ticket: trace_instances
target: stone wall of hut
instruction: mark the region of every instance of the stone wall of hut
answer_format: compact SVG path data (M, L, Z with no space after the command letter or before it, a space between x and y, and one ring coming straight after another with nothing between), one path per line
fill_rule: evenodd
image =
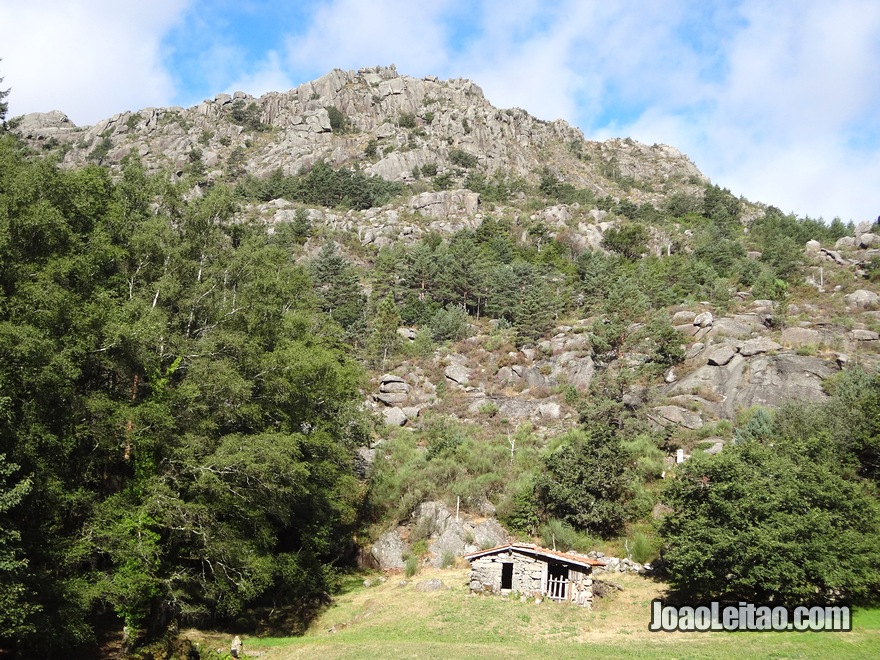
M515 552L506 552L501 554L483 556L471 562L470 588L473 592L495 594L501 594L503 564L513 564L512 582L510 591L535 598L546 597L548 564L546 560ZM566 600L580 606L591 607L592 601L592 577L589 570L578 566L568 566L569 585Z

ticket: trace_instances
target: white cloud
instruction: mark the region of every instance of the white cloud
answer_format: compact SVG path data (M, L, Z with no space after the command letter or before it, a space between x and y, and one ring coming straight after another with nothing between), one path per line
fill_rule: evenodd
M68 114L76 124L89 124L121 111L149 105L168 105L174 96L173 83L162 66L161 38L180 15L189 0L154 0L148 3L120 2L112 0L0 0L0 49L0 73L5 79L3 85L11 87L9 116L31 112L59 109Z
M880 56L880 4L872 0L803 0L799 2L666 0L662 2L610 3L605 0L481 0L436 0L419 4L406 0L327 0L286 12L266 1L244 6L249 12L277 11L278 23L306 15L305 23L291 22L286 40L274 36L254 59L254 34L237 33L233 18L243 5L209 0L155 0L151 4L92 0L0 0L0 75L11 88L10 115L61 108L77 123L90 123L126 109L171 104L175 98L197 102L204 89L259 93L284 89L330 70L395 63L401 74L472 78L497 107L519 106L544 119L563 118L582 127L587 137L631 136L648 143L663 142L680 148L714 181L750 198L804 214L860 219L880 213L880 199L873 198L880 177L880 81L875 72ZM187 75L194 88L177 90L164 66L163 39L175 25L187 25L175 38L187 40L189 58L175 63L174 71Z
M427 75L445 67L446 54L445 33L442 19L444 12L453 4L450 0L416 3L405 0L375 0L371 2L356 0L335 0L318 7L304 36L290 36L287 41L287 65L294 69L325 73L334 68L352 69L367 66L396 64L401 72L411 75Z
M268 92L290 90L294 85L281 63L279 54L275 51L269 51L263 61L256 64L248 74L240 77L226 87L226 92L244 91L254 96L259 96Z
M676 34L675 22L684 16L648 16L653 26L628 15L620 20L633 26L616 37L613 24L608 27L617 53L628 38L639 46L630 50L631 64L620 66L606 59L600 67L604 82L624 86L641 99L647 109L634 119L611 123L594 132L598 137L624 133L646 142L665 142L680 148L717 183L749 198L804 215L860 220L876 216L880 202L875 196L880 166L877 139L880 134L880 82L874 69L880 58L880 4L855 0L848 2L767 3L749 0L728 16L732 24L723 31L713 55L719 64L709 77L696 52L690 51ZM865 145L851 138L864 134Z

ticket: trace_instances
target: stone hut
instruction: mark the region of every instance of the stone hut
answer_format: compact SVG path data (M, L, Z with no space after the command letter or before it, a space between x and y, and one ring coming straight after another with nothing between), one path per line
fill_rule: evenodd
M594 566L605 566L604 562L583 556L554 551L531 544L514 543L470 553L464 556L471 564L470 587L472 592L498 594L515 593L536 598L547 598L560 602L569 602L585 607L591 607L593 598L592 587L592 570Z

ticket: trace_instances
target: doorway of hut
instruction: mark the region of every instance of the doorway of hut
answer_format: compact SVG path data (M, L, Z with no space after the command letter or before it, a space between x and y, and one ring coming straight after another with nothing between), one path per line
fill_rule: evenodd
M511 590L513 581L513 563L502 563L501 582L501 590Z
M567 588L569 580L569 572L567 567L559 564L548 564L548 597L553 600L562 601L567 600Z

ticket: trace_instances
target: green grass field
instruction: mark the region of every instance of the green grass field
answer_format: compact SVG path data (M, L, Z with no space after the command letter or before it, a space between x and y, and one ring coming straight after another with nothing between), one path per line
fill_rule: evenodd
M741 632L735 633L649 633L650 600L664 595L664 585L636 576L620 576L613 579L625 589L597 601L593 611L548 602L538 603L469 594L465 568L424 571L401 586L402 576L392 576L384 583L369 587L359 586L340 596L313 624L302 638L244 638L246 653L268 660L355 658L575 658L579 657L690 658L847 658L874 658L880 656L880 609L856 610L853 629L850 633ZM192 632L187 634L214 648L223 648L231 637ZM415 585L429 578L440 578L449 589L421 593Z

